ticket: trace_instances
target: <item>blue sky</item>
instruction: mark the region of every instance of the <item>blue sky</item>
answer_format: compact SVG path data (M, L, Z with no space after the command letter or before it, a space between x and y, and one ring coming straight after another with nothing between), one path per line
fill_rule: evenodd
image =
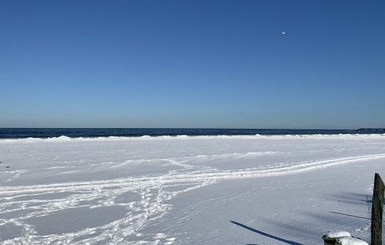
M254 128L340 128L385 127L385 1L286 0L224 1L178 0L150 1L102 1L64 0L34 1L2 0L0 4L0 127L187 127Z

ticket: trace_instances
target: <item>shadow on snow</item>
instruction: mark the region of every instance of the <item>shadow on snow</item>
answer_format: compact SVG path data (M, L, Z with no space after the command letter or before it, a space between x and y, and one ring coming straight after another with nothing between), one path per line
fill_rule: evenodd
M246 229L253 232L270 238L278 241L283 242L290 245L305 245L297 242L284 239L261 231L237 222L235 221L229 221L232 223L236 225Z

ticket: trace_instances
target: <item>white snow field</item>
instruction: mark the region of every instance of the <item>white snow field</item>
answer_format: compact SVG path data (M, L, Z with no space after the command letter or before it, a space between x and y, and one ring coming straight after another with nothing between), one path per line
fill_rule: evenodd
M385 135L322 135L300 136L255 136L135 137L81 138L72 139L65 137L46 139L0 139L0 244L207 244L225 244L258 245L275 244L308 245L323 244L321 236L329 231L344 230L367 241L370 239L370 225L372 186L375 171L385 178Z

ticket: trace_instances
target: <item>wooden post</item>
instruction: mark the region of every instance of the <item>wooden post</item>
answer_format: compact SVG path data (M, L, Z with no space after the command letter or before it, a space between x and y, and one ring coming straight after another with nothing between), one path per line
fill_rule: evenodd
M374 184L373 196L372 201L372 207L371 228L371 245L382 245L382 223L383 209L384 189L385 191L384 183L378 173L375 173Z

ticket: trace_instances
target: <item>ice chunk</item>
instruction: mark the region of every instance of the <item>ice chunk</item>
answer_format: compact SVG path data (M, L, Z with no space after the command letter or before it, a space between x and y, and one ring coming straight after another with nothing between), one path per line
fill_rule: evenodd
M351 234L349 232L345 231L335 231L333 232L328 232L327 234L323 235L324 240L326 238L331 238L346 237L351 237Z
M364 241L357 238L352 237L348 236L347 237L343 237L337 238L336 243L336 244L341 245L368 245L368 243Z

